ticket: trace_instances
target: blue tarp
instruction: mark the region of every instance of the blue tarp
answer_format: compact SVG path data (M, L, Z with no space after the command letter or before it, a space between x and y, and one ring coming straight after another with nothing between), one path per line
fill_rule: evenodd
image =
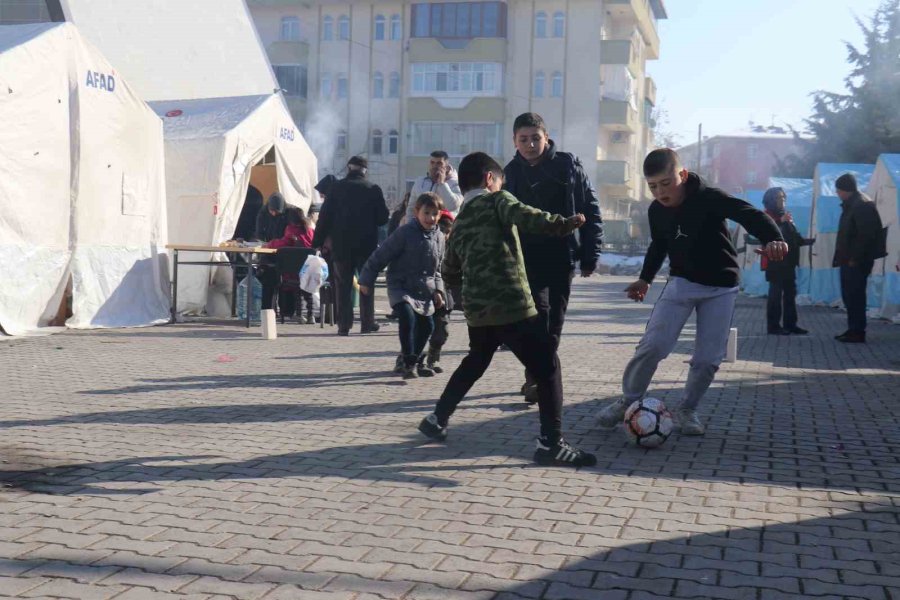
M811 222L811 214L813 202L813 179L781 178L771 178L769 183L770 187L782 187L785 191L787 196L786 209L791 213L794 223L801 235L809 237Z
M760 268L758 259L748 267L741 270L741 288L745 294L756 296L763 296L768 294L768 284L765 279L765 274ZM764 191L756 190L748 190L742 198L758 209L763 210L763 201ZM758 246L754 246L748 245L746 251L751 254ZM738 240L738 247L743 246L743 239Z

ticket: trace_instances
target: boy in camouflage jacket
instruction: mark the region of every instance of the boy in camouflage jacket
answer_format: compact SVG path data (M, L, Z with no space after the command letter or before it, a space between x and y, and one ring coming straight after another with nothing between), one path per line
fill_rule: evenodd
M589 466L597 463L594 456L573 447L563 439L561 431L562 389L561 370L553 341L546 327L542 327L527 280L518 231L563 236L583 225L586 219L580 213L569 218L549 214L522 204L511 194L502 191L503 168L488 155L478 152L465 157L459 167L459 183L464 196L463 205L454 223L442 267L442 275L447 285L461 285L463 309L467 321L470 344L469 352L451 377L433 413L422 419L418 429L429 438L441 441L446 439L449 418L466 394L487 369L495 352L501 344L506 344L535 378L538 388L541 433L536 443L535 462L546 465Z

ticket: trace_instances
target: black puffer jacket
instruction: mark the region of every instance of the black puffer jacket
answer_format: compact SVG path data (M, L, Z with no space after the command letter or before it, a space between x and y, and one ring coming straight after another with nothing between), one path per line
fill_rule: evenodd
M595 191L579 159L574 154L558 151L552 139L539 165L532 166L518 153L504 168L505 180L504 187L521 202L552 214L557 214L568 217L581 212L587 221L577 232L561 238L542 235L519 233L529 277L534 272L553 272L565 268L571 269L577 260L582 271L592 271L596 269L602 243L602 223L599 204ZM564 194L554 197L537 194L533 191L537 185L555 182L564 189Z
M345 178L334 183L322 208L316 229L313 243L314 247L322 247L327 239L331 238L331 252L333 257L339 260L365 260L377 247L379 227L388 222L389 214L381 188L377 185L367 180L363 173L351 171Z

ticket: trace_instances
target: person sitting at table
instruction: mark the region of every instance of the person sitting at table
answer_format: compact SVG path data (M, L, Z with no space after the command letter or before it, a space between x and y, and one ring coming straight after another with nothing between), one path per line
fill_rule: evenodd
M269 197L266 203L260 209L256 217L256 227L253 235L253 239L264 242L268 242L275 239L281 238L284 234L287 224L286 209L287 205L283 195L279 192L273 192Z
M265 247L275 249L288 247L311 248L314 231L302 209L292 206L288 206L285 211L287 223L283 236L265 243ZM297 312L298 320L301 324L314 323L312 294L299 289L299 273L285 273L280 275L283 280L282 292L279 296L279 306L283 315L290 318L295 312L295 294L299 296L300 302ZM279 273L272 263L271 268L267 268L259 274L263 288L262 309L272 309L275 291L279 281ZM304 318L304 309L306 314Z

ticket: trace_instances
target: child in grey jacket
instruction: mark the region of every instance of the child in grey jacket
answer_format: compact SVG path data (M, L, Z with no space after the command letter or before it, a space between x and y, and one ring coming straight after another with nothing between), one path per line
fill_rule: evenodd
M441 200L435 193L423 193L415 201L415 218L395 230L365 263L359 278L359 288L362 295L371 293L378 273L387 266L387 288L389 302L398 316L401 351L394 369L406 379L434 375L434 371L425 364L424 348L434 330L433 313L445 304L445 294L440 268L444 252L444 236L437 226L440 211L444 208Z

